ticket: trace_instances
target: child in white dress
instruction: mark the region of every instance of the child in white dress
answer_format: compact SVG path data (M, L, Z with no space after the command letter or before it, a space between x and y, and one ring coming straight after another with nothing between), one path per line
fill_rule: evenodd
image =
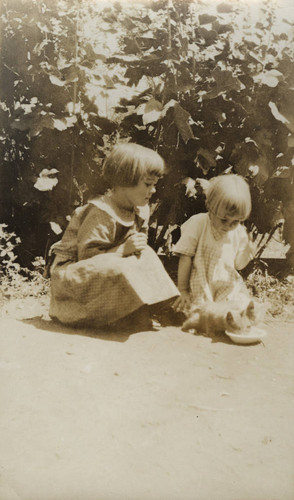
M206 206L209 213L200 213L189 218L181 227L181 236L174 248L174 252L180 256L178 270L178 287L181 294L174 304L176 311L189 311L192 305L200 305L207 302L236 301L248 301L249 294L238 271L244 268L254 256L254 246L242 224L248 217L251 210L251 197L249 187L245 179L238 175L232 174L224 174L210 180L206 192Z
M142 312L136 316L144 319L145 328L151 327L149 306L167 303L179 295L178 290L168 275L156 253L147 244L149 209L148 203L155 190L155 185L164 172L164 161L155 151L132 143L122 143L115 147L104 162L103 175L109 189L105 195L95 198L75 211L61 241L54 245L52 251L55 257L50 270L51 280L51 289L50 316L66 324L81 324L97 326L113 324L135 312ZM131 318L135 321L134 314Z

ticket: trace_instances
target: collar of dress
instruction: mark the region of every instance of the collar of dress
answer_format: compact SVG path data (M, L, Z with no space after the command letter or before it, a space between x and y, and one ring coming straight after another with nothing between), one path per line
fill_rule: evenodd
M211 230L213 236L217 241L223 239L225 235L227 234L220 230L217 230L212 224L209 216L208 214L208 219Z
M140 207L135 207L135 209L131 211L121 208L112 202L111 197L106 194L88 201L101 210L107 213L112 218L118 222L122 225L127 227L131 227L134 222L136 216L143 221L149 218L149 206L147 205Z

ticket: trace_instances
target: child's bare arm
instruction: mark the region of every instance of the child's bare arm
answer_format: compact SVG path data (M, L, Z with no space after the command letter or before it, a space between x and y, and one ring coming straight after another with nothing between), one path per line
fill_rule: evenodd
M190 278L192 266L192 257L184 255L181 255L179 260L178 271L178 288L181 294L175 302L173 307L178 311L182 311L190 307L191 303L190 294Z
M180 292L185 291L189 291L190 287L190 279L192 264L192 258L191 256L181 255L179 260L178 271L178 287Z
M240 270L246 267L249 262L254 258L256 251L256 246L254 243L250 234L247 234L248 238L247 243L244 247L237 255L235 261L235 269Z

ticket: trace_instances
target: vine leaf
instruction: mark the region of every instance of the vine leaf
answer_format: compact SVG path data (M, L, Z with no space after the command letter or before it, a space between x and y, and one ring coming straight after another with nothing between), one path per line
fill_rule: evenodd
M274 102L270 101L269 104L269 106L274 117L278 120L287 125L288 123L289 125L289 121L285 116L280 113L278 109L276 104Z
M37 116L31 113L31 114L24 115L21 119L15 119L11 124L11 128L23 131L30 130L28 134L30 138L37 136L41 132L44 127L53 128L54 126L53 120L51 116L47 115L41 115Z
M217 6L217 12L220 13L230 13L234 11L233 6L229 4L224 2Z
M198 16L200 25L207 24L209 24L217 20L217 17L213 15L205 14L201 14Z
M278 167L272 175L271 178L290 178L291 176L291 170L289 167L285 166L280 166L282 167Z
M206 44L207 44L211 45L217 38L218 33L214 30L207 30L206 28L202 27L201 26L198 30L198 34L205 40Z
M62 70L62 76L66 83L72 83L77 82L79 78L77 70L77 67L74 65L72 65L63 69Z
M195 198L197 194L197 189L196 191L195 183L196 181L190 177L185 177L181 182L181 184L185 185L186 189L185 194L188 198L194 197Z
M269 105L273 115L275 116L275 118L283 122L291 133L294 134L294 103L293 99L294 97L294 93L291 89L287 92L280 91L277 104L275 104L270 101Z
M28 114L20 118L15 119L11 124L11 128L23 131L28 130L28 136L31 138L35 137L41 133L44 128L52 129L56 129L60 131L63 131L70 127L74 126L78 118L75 115L68 117L60 119L56 119L54 114L36 115L32 114Z
M54 127L47 127L50 128L54 128L60 131L63 131L70 127L75 126L73 125L77 122L77 118L76 115L72 115L72 116L66 118L60 119L53 118L53 123Z
M49 78L52 84L58 86L64 86L66 84L65 80L61 80L61 79L54 75L49 75Z
M125 50L125 54L136 54L140 53L140 47L139 47L137 42L134 39L127 37L124 38L125 47L124 52Z
M255 177L259 174L259 170L260 170L258 165L250 165L248 168L248 172L249 172L251 177Z
M107 75L103 75L103 76L105 83L105 87L108 89L114 89L115 87L115 85L112 79L112 78Z
M34 188L40 191L49 191L53 189L58 183L58 179L55 174L59 173L57 169L43 169L40 173L38 178L34 185Z
M50 221L49 223L52 231L57 235L61 234L63 230L62 229L59 224L55 223L57 222Z
M211 90L207 92L207 94L202 96L202 100L213 99L220 95L232 90L238 91L241 89L242 85L240 81L237 77L233 76L232 72L228 70L222 70L219 68L215 68L211 74L215 81L215 87Z
M167 114L168 110L173 109L173 120L181 136L185 143L194 138L194 134L189 122L191 120L191 116L189 112L184 109L176 100L172 99L162 108L161 115L161 119Z
M103 134L109 135L116 131L117 127L117 123L105 117L100 116L96 113L91 112L89 115L93 124L99 127L103 132Z
M237 142L230 156L230 162L235 166L236 172L245 177L249 174L250 176L254 176L255 182L256 184L263 185L267 180L271 174L273 168L271 158L267 153L268 144L270 140L267 136L267 129L261 129L255 137L255 141Z
M230 31L233 31L233 27L231 25L227 24L220 24L217 20L212 23L212 29L216 31L219 35L222 34L226 33Z
M157 121L161 118L161 114L163 107L163 105L157 100L153 98L152 98L144 105L143 118L143 124L146 125L153 122Z
M215 157L211 152L206 149L202 147L200 147L197 153L197 155L195 161L197 165L201 168L204 174L207 174L211 167L213 167L216 165L216 161Z
M138 84L143 76L144 76L144 70L143 72L142 68L136 67L128 67L124 75L128 80L128 86L130 86L130 87L138 85ZM116 62L120 62L120 60L118 59L114 61ZM119 58L122 60L123 62L123 58ZM116 58L111 58L114 59Z
M136 29L136 26L130 18L125 18L122 22L122 23L128 31L130 31L134 30L135 27Z
M189 120L191 117L190 113L183 108L176 102L175 101L174 110L174 121L184 142L187 143L189 139L195 138L191 127L189 123Z
M257 83L266 85L269 87L276 87L283 76L283 74L276 70L271 70L259 74L254 76L253 77L254 82Z

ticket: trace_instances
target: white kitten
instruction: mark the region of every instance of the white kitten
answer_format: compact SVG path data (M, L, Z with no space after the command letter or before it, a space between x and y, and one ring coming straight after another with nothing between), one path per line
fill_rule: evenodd
M234 333L242 333L242 332L250 329L252 325L256 324L258 320L258 315L253 300L251 300L245 308L242 308L236 304L225 302L208 302L196 308L183 324L181 329L184 331L188 331L192 329L200 333L214 333L227 331Z

